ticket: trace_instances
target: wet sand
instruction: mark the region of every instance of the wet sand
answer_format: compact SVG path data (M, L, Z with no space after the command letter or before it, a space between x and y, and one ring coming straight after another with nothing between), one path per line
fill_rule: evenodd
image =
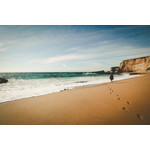
M40 96L13 101L0 104L0 124L7 125L143 125L150 125L150 74L146 74L146 75L139 77L128 79L123 80L96 86L91 87L87 87L70 90L65 90L61 92Z

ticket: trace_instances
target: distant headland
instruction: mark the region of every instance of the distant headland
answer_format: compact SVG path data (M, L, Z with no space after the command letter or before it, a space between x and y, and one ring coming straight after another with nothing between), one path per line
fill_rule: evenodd
M110 70L114 73L144 73L148 71L150 71L150 56L145 56L147 57L141 57L132 59L124 60L120 63L120 66L115 67L111 67Z
M104 70L92 72L90 73L103 74L110 74L111 72L115 74L126 73L130 73L131 75L134 74L146 73L146 72L150 71L150 56L144 56L146 57L142 57L131 59L123 60L120 64L120 66L111 67L110 70L110 71L105 72Z

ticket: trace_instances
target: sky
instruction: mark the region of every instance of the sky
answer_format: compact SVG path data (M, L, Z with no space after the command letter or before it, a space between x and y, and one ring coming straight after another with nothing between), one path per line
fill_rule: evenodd
M0 28L0 72L53 72L92 71L98 71L102 70L109 71L111 66L119 66L122 60L146 56L150 56L150 26L129 26L107 25L109 26L100 25L92 26L94 25L69 26L54 26L50 25L42 26L33 26L35 25L27 26L15 26L11 25L7 26L1 25Z

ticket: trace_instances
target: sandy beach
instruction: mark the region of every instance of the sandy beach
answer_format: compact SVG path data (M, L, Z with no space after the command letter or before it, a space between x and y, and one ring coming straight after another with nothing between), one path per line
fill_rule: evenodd
M145 75L138 77L123 80L96 86L90 87L79 88L70 90L65 90L61 92L40 96L2 103L0 105L0 124L3 125L143 125L150 125L150 91L150 74L145 74Z

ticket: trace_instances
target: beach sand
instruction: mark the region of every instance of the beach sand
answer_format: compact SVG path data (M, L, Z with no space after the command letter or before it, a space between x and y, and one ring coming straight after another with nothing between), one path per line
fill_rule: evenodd
M0 105L0 124L7 125L143 125L150 125L150 74L146 74L139 77L128 79L123 80L96 86L90 87L79 88L70 90L65 90L61 92L40 96L2 103Z

